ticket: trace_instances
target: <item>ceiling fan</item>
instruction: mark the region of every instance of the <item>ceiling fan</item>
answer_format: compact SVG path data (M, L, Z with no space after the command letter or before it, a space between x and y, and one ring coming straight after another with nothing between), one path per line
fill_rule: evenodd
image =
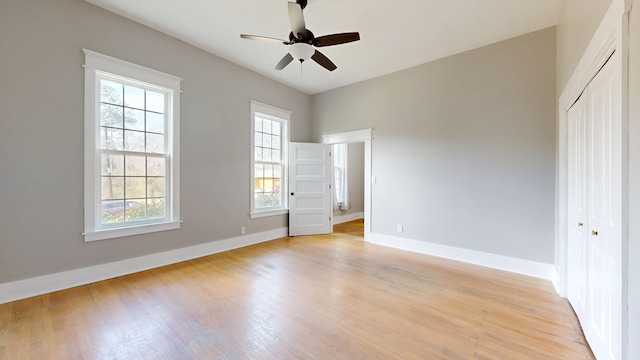
M269 37L254 35L240 34L241 38L245 39L260 40L272 42L278 42L290 46L290 50L278 63L275 67L276 70L282 70L291 62L295 59L301 62L311 59L323 67L330 71L336 70L337 66L323 54L314 48L342 44L360 40L359 32L339 33L317 37L309 30L306 27L303 15L303 10L307 4L307 0L296 0L296 2L288 2L288 8L289 18L292 30L289 35L289 41Z

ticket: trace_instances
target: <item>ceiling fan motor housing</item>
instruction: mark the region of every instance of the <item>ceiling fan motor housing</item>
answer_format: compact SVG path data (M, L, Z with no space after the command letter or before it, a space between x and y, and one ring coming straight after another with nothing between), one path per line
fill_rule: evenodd
M299 42L306 43L312 45L313 43L314 38L315 38L313 33L310 30L306 29L306 33L303 37L299 38L292 32L290 32L289 37L290 42L293 43L301 43Z

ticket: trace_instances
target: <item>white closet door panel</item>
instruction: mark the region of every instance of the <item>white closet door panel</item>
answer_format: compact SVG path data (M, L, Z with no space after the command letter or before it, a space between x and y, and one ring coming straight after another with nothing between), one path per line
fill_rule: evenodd
M585 323L586 319L587 279L588 260L587 253L588 246L587 213L587 136L587 97L584 93L570 110L568 114L568 164L569 168L568 175L569 188L568 195L568 273L568 298L581 322Z
M589 199L588 204L588 268L587 305L589 321L584 327L585 335L597 358L606 359L620 359L621 309L621 225L622 198L621 189L622 182L621 165L622 146L621 135L620 87L615 65L618 61L609 61L590 83L587 90L589 107L588 112L588 175L587 179Z

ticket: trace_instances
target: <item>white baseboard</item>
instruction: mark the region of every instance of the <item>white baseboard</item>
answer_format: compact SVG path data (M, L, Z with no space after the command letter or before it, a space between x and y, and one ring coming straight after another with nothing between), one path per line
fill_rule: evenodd
M555 290L562 297L566 297L561 288L560 276L558 272L556 267L554 266L551 280Z
M282 228L273 230L215 241L198 245L143 256L119 261L82 268L0 284L0 304L65 289L159 267L213 254L243 247L287 236L289 228Z
M354 212L356 213L345 214L347 215L334 216L333 219L333 224L339 224L359 219L363 219L364 217L364 212Z
M375 233L371 233L369 242L379 245L435 256L464 262L521 274L548 280L552 280L555 270L553 265L522 259L460 248L403 238L387 235Z

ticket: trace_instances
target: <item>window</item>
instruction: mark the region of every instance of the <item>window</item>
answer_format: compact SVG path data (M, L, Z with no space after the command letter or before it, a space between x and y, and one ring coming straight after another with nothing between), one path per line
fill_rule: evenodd
M252 149L251 188L251 218L283 214L288 213L287 192L287 175L288 139L290 112L253 101L251 101L252 138L251 145Z
M334 193L333 210L336 211L341 210L345 211L351 208L350 204L348 186L348 144L344 143L342 144L337 144L332 146L334 165Z
M85 58L85 242L179 228L179 148L178 144L180 79L176 77L84 49Z

